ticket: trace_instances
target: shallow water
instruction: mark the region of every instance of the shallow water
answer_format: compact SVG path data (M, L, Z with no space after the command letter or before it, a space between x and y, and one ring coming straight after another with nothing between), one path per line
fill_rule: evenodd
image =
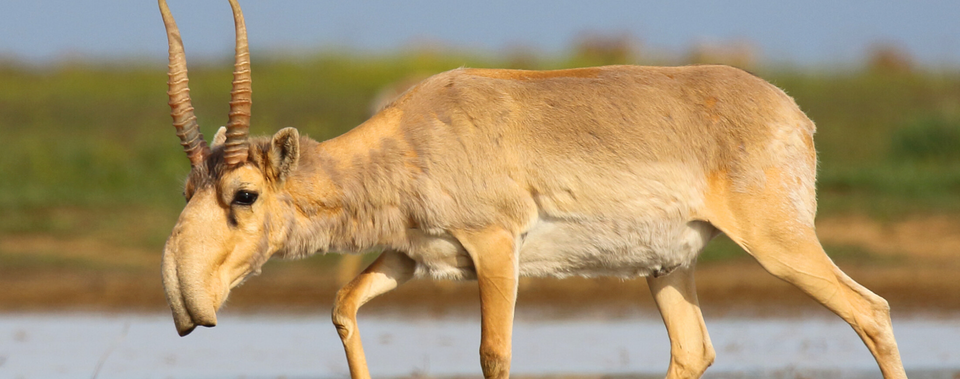
M217 328L198 330L186 338L178 338L169 315L21 314L0 316L0 378L100 378L348 378L346 362L335 330L325 315L288 317L273 315L223 315ZM706 320L718 357L705 378L772 377L876 378L881 376L869 352L849 326L835 318L716 318ZM662 322L656 317L638 316L614 320L589 319L562 321L538 320L534 317L517 319L514 335L513 374L534 376L601 376L662 377L669 360L669 344ZM369 316L359 320L373 377L442 376L479 376L478 354L479 326L476 319L455 317L437 319ZM960 320L919 316L893 320L903 360L912 378L960 378Z

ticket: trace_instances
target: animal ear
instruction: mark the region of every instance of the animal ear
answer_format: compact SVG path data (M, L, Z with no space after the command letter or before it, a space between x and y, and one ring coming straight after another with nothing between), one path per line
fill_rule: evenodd
M215 148L222 145L226 140L226 128L222 125L218 130L213 138L211 146L211 148Z
M290 126L279 131L273 136L268 157L270 168L275 179L279 182L283 182L290 173L296 169L299 159L300 150L299 142L300 138L298 130Z

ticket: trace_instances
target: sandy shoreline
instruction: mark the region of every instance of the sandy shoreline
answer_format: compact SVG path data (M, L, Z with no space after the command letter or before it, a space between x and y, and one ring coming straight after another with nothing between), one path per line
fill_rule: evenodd
M0 281L0 312L87 311L115 311L154 312L167 311L159 274L112 272L79 272L64 270L56 271L3 273ZM822 308L794 287L771 276L751 260L733 263L713 264L697 269L698 294L706 314L790 314L804 309L818 311ZM519 306L549 310L555 317L594 312L615 313L655 309L644 280L593 279L573 278L562 279L524 279L521 283L518 300ZM894 312L953 313L960 310L960 275L950 266L901 267L893 266L843 267L853 278L888 300ZM309 273L309 267L294 269L291 265L265 274L234 290L227 304L227 309L244 312L279 311L312 313L329 309L339 284L329 276ZM401 312L435 314L472 313L478 310L478 295L475 282L459 282L414 280L395 291L379 297L363 308L362 312Z

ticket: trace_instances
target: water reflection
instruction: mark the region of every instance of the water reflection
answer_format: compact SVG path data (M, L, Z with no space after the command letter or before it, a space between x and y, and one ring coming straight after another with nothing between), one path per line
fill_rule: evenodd
M114 378L341 378L349 376L339 339L327 316L223 315L217 328L199 330L185 339L178 337L168 315L29 314L25 315L0 315L0 378L72 378L83 377ZM708 371L707 378L774 377L879 378L875 362L854 332L839 319L814 317L805 319L767 318L721 318L706 321L719 357ZM662 377L669 359L669 342L659 318L640 316L614 320L597 319L552 321L520 318L515 328L513 373L517 376ZM476 319L458 317L437 319L423 318L403 319L384 316L361 317L360 322L373 377L446 376L480 376L478 359L479 327ZM960 320L927 317L914 317L893 320L904 362L912 378L956 378L960 370Z

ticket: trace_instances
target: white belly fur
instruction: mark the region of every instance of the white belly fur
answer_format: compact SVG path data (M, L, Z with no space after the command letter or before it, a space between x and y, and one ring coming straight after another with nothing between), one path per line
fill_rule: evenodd
M625 278L665 274L678 267L691 264L702 249L718 232L711 224L702 221L644 220L566 220L541 217L518 241L520 277L608 276ZM474 279L476 275L471 260L461 245L452 236L429 236L418 231L411 231L411 249L406 253L417 262L416 276L442 279Z

